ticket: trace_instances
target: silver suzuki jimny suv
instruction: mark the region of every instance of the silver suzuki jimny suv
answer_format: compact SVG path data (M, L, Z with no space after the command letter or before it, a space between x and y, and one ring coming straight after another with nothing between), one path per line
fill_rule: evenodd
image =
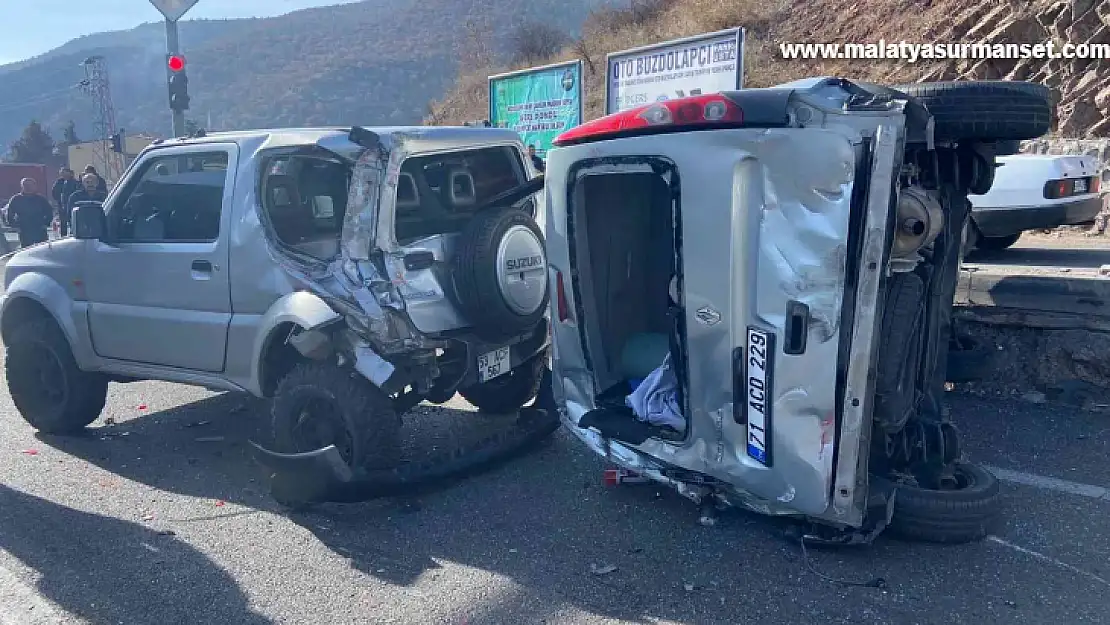
M155 379L270 397L276 451L294 453L333 447L349 467L386 467L398 462L400 415L421 401L444 402L458 392L485 412L513 412L534 398L548 364L548 288L544 240L530 193L515 192L536 178L518 135L508 130L467 128L354 128L232 132L156 142L138 157L103 204L85 203L73 211L74 236L22 250L7 262L0 318L9 391L18 410L32 426L47 433L72 433L93 422L102 411L109 382Z
M589 122L562 134L549 153L546 172L547 238L553 294L553 391L563 422L586 444L618 465L669 485L709 507L736 503L764 513L809 518L819 537L836 542L867 541L886 526L922 540L959 541L982 537L998 514L999 486L992 474L962 458L957 433L944 406L945 370L962 233L969 214L968 193L984 193L992 184L995 154L1048 131L1051 115L1047 88L1019 82L924 83L895 89L831 78L656 103Z

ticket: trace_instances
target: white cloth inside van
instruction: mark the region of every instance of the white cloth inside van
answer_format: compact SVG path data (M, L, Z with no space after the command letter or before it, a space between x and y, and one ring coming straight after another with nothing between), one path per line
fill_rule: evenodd
M652 425L669 427L681 433L685 432L686 424L678 400L678 382L668 352L660 366L653 370L625 400L626 405L633 410L639 419Z

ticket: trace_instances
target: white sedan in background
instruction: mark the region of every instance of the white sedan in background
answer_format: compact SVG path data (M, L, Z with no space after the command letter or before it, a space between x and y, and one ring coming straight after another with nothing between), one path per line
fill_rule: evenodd
M1079 225L1093 222L1103 206L1100 190L1102 173L1097 159L1089 156L1016 154L996 157L997 167L994 182L989 192L983 195L969 195L972 206L971 220L964 234L964 255L974 250L1001 250L1014 245L1024 231L1054 228L1065 225Z

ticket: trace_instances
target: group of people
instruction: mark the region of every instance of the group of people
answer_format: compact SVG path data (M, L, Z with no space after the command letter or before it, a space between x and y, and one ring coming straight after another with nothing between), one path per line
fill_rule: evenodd
M60 236L68 236L71 212L77 203L84 201L104 201L107 194L107 184L91 164L85 168L79 182L72 169L65 167L60 169L58 178L53 185L50 193L53 203L38 192L37 183L33 178L24 178L21 182L21 192L10 199L5 211L8 225L17 230L21 248L49 240L48 231L57 215Z

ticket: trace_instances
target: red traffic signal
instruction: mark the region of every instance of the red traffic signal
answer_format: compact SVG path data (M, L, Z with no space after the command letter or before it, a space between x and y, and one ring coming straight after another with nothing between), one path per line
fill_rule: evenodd
M167 63L171 72L182 72L185 68L186 62L184 57L179 55L169 55Z

